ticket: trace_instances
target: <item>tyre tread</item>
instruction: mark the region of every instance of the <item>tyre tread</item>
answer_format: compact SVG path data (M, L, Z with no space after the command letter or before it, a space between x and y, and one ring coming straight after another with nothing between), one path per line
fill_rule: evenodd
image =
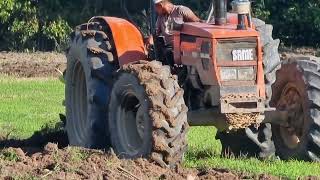
M187 145L186 134L189 127L187 121L187 108L184 103L183 95L183 91L178 84L175 76L171 75L170 71L158 61L139 61L135 63L124 65L120 72L130 73L135 75L139 80L140 84L144 86L151 107L150 108L149 115L152 120L153 128L152 138L153 142L153 146L151 156L150 158L161 166L166 167L174 167L181 163L184 152L185 153ZM178 110L177 114L173 114L173 109Z

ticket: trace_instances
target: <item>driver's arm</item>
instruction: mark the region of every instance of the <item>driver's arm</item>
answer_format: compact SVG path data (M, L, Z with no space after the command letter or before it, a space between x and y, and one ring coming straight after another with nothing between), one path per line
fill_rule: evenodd
M179 14L183 16L183 21L186 22L199 22L201 21L200 18L195 15L193 11L189 8L184 6L180 6L179 9Z

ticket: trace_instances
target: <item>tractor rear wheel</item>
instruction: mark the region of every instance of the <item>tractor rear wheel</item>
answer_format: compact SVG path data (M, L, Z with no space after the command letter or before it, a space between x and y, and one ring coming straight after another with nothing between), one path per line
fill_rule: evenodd
M106 121L107 119L107 109L108 101L111 91L111 85L112 73L116 70L115 66L112 62L113 58L113 49L111 46L111 41L108 36L102 31L95 27L101 26L99 23L95 22L88 25L84 25L85 29L89 28L95 30L82 30L80 25L72 35L70 48L67 53L67 68L65 76L66 84L65 92L66 102L66 129L70 145L91 148L107 148L110 144Z
M285 124L281 125L272 124L272 130L273 138L276 149L276 154L282 159L295 159L320 161L320 60L316 61L314 57L304 57L296 59L294 58L283 62L281 69L277 71L277 78L272 88L273 90L272 105L278 109L289 111L289 119Z
M112 146L116 154L123 158L135 158L144 157L149 158L164 167L174 167L182 161L183 155L187 149L186 134L188 129L187 116L187 110L183 97L183 90L179 87L178 82L175 76L171 75L169 66L163 66L160 62L156 61L149 62L145 61L140 61L133 64L124 65L119 72L113 86L109 108L109 123Z
M265 158L274 155L275 149L272 139L271 124L261 124L259 128L251 127L241 130L229 132L219 132L216 138L221 140L222 148L222 154L227 156L231 154L237 156L243 155L250 156L256 156L260 158ZM272 37L273 26L259 19L254 18L253 21L257 31L260 32L261 42L263 46L263 63L265 76L266 96L266 107L270 107L270 102L272 95L272 86L276 79L276 72L281 66L280 57L278 52L278 48L280 43L279 39L274 40Z

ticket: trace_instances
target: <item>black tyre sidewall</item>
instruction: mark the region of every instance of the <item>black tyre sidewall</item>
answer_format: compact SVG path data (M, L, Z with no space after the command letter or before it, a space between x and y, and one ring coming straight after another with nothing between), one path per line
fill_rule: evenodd
M66 115L67 119L66 126L70 145L91 148L108 148L109 142L106 120L107 118L107 109L108 99L112 89L107 84L107 83L93 76L94 66L93 63L98 59L105 65L98 71L108 72L112 73L112 68L105 59L100 58L96 55L92 55L88 50L88 45L99 43L93 38L82 38L79 32L73 41L67 56L68 58L66 74ZM73 81L74 69L77 63L80 63L84 71L85 75L87 91L87 106L86 129L75 128L77 127L78 120L74 118L72 114L74 110L72 106ZM83 138L77 138L75 134L82 134Z
M145 157L149 156L152 150L152 124L151 120L144 122L145 131L143 140L143 144L136 155L129 155L125 154L126 150L123 146L123 142L121 142L120 133L127 133L124 131L130 131L130 129L120 129L119 125L119 121L117 118L117 114L119 106L121 106L121 102L123 99L122 95L129 91L135 94L138 100L143 103L143 106L148 108L145 108L145 114L149 114L148 109L149 111L149 106L150 102L148 101L144 87L140 85L138 80L133 74L127 73L122 73L114 85L111 96L109 107L110 112L109 115L109 121L110 133L112 145L117 154L121 157L126 158L134 158Z

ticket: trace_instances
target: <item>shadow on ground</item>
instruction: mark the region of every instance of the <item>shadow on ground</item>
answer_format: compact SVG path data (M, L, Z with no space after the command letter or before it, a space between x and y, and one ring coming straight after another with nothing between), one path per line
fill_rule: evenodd
M41 130L34 132L34 134L30 137L26 139L15 139L9 138L5 135L0 136L0 150L3 149L11 147L12 148L20 148L29 155L42 151L45 145L49 144L47 143L52 143L57 144L59 149L65 148L69 144L68 141L67 134L64 129L64 125L65 125L64 121L63 121L56 123L53 127L48 125L44 126Z

